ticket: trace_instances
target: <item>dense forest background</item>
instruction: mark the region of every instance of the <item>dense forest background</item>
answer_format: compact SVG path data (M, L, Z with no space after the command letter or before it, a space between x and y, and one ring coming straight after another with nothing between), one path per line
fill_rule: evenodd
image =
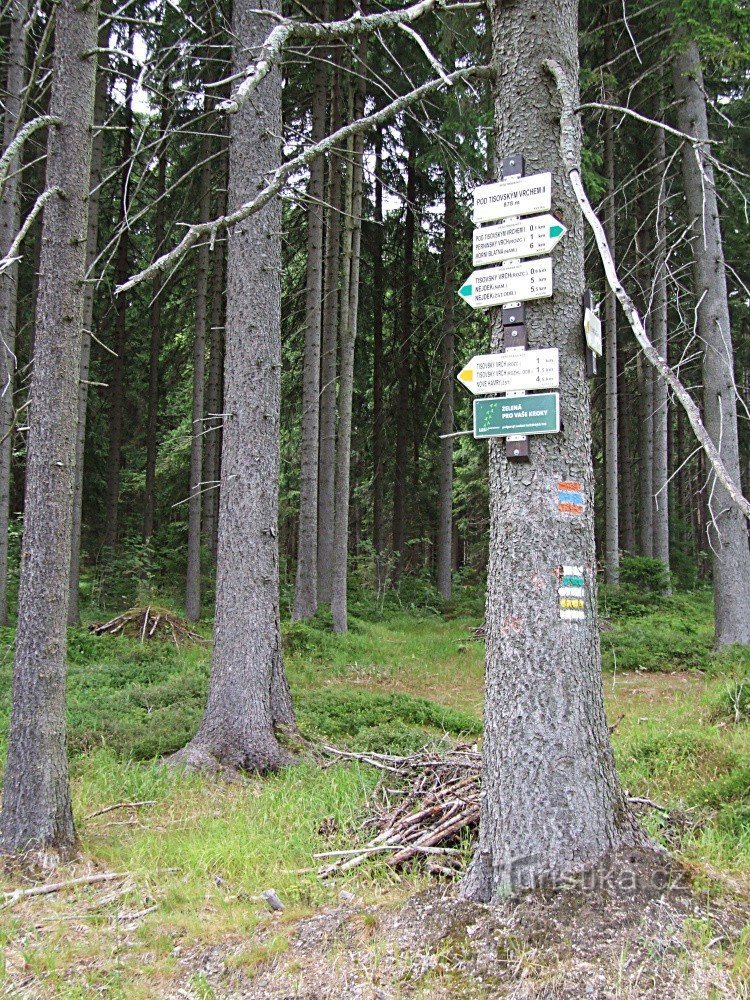
M174 6L132 3L110 15L100 30L98 236L92 268L91 366L81 392L86 415L81 530L81 596L104 613L163 595L182 598L188 559L190 494L200 493L202 511L200 577L204 610L210 613L219 472L222 345L224 238L188 255L181 266L118 297L113 289L178 240L186 224L221 213L226 186L226 119L214 106L227 93L229 11L213 4L186 14ZM470 428L470 397L451 382L461 363L487 347L487 322L456 299L448 315L443 303L470 269L470 191L487 177L492 151L488 90L472 86L430 96L364 136L358 329L353 372L349 537L350 586L435 587L439 543L440 483L448 474L439 433ZM750 474L748 312L745 174L748 168L747 16L741 5L628 4L625 17L618 4L582 4L580 22L585 182L592 200L613 208L616 257L622 279L646 314L665 280L669 360L699 402L701 380L678 136L658 130L637 117L596 105L619 105L676 127L674 94L664 62L674 16L689 20L699 36L713 149L725 168L716 171L725 245L738 393L741 466L745 492ZM631 555L654 557L655 511L668 510L669 566L680 587L694 587L710 577L707 470L680 407L664 401L620 313L617 361L618 467L615 483L605 477L606 393L603 363L592 383L598 551L604 563L607 498L619 508L619 549ZM431 77L433 68L406 32L370 40L364 95L355 43L293 48L284 60L284 157L291 158L310 140L315 86L325 87L325 131L352 117L357 100L368 113ZM307 176L299 170L283 200L283 392L279 538L283 608L292 609L299 522L306 272L309 250ZM9 534L11 579L16 579L23 509L25 404L32 372L39 225L27 235L18 271L17 372L14 376ZM480 578L488 560L486 449L461 436L453 444L452 565L456 581ZM446 67L482 61L488 42L485 15L478 9L428 14L420 29ZM351 145L328 161L325 182L326 286L347 282L345 181L355 160ZM23 113L43 114L49 91L49 20L43 3L30 22L36 79ZM44 129L24 146L20 195L24 218L43 188ZM588 253L587 278L598 302L605 298L604 279L595 253ZM201 433L202 472L190 482L192 430ZM335 383L321 393L321 420L335 418ZM666 433L668 465L654 476L660 434ZM321 447L320 483L331 477L330 459ZM446 212L446 185L455 188L455 208ZM334 312L324 324L335 337L339 319ZM203 382L196 382L196 349L201 355ZM342 232L329 235L342 208ZM321 506L321 531L333 511ZM330 16L351 15L342 3Z

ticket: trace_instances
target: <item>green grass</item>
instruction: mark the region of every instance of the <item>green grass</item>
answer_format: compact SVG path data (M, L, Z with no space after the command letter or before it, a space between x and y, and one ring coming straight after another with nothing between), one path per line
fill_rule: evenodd
M236 941L235 965L249 971L283 956L293 921L336 900L343 883L320 882L313 854L351 846L379 775L355 762L321 768L308 762L267 778L229 784L198 778L180 778L156 764L155 758L184 744L196 729L203 708L209 669L208 650L94 635L82 629L69 634L69 712L72 786L82 855L70 868L71 876L90 866L132 873L125 896L97 908L105 890L93 887L24 903L0 915L0 942L12 982L19 966L32 969L59 997L150 997L179 980L181 949ZM620 777L632 793L660 801L685 819L680 825L666 823L660 812L646 814L648 830L696 867L750 882L750 725L744 692L750 684L750 654L743 649L712 654L711 594L699 592L667 598L655 596L617 609L603 634L605 696L610 720L623 716L613 736ZM481 617L465 614L466 602L446 617L424 609L393 609L355 616L349 634L334 637L324 614L309 623L284 626L285 658L301 727L308 736L356 748L407 752L436 739L480 738L484 649L468 636ZM397 877L374 861L351 872L345 883L366 899L396 902L423 883L417 871ZM12 630L0 631L0 722L6 732L10 687ZM259 894L272 885L288 906L268 937L268 915ZM135 909L157 906L134 930L121 929L113 916L121 909ZM147 800L154 805L85 817L115 802ZM207 995L208 984L197 980L189 985L193 996ZM605 610L613 610L606 589L601 596Z

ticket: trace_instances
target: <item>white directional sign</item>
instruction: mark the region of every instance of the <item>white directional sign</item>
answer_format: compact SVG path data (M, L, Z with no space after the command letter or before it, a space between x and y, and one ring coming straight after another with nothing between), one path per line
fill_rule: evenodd
M597 355L601 357L603 352L602 330L602 326L600 318L594 310L586 308L584 316L584 328L587 346Z
M549 214L504 222L496 225L475 229L473 236L473 263L475 267L497 263L509 259L537 256L551 252L567 231L566 227L553 216Z
M474 206L473 220L475 224L519 216L548 212L551 207L551 173L547 172L515 179L505 180L477 187L473 192Z
M474 394L493 394L540 389L550 389L559 387L559 350L555 348L527 350L512 350L497 354L474 356L457 375L457 380Z
M549 297L553 294L552 259L548 257L537 260L525 261L499 267L485 268L474 272L458 290L458 294L474 308L484 309L510 302L525 301Z

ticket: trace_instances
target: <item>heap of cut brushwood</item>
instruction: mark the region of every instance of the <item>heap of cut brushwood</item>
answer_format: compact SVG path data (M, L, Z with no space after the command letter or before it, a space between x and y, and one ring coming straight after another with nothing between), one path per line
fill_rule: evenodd
M132 638L138 638L142 642L149 640L166 640L174 643L178 648L183 644L193 643L206 644L207 640L202 636L190 628L186 620L164 608L152 606L133 608L103 623L90 625L90 631L98 635L125 635Z
M481 755L475 746L461 745L439 752L428 748L408 756L373 753L353 753L326 746L325 752L334 756L357 760L377 768L384 772L374 799L375 812L362 826L373 830L373 835L354 849L319 853L316 858L336 858L318 870L320 877L326 878L349 871L369 858L379 858L395 868L415 858L424 858L429 871L438 874L453 875L462 866L465 852L455 846L463 834L474 832L478 824L480 810L479 795Z

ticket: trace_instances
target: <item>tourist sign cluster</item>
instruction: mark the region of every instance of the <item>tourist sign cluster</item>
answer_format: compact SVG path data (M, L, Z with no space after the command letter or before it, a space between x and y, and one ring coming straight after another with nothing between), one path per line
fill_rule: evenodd
M567 228L551 214L544 215L504 222L497 225L488 226L474 230L473 239L473 263L475 267L494 264L507 260L549 254L567 232Z
M514 396L494 398L479 398L474 400L474 435L476 439L496 437L558 433L560 428L559 393L540 393L527 396Z
M484 268L473 273L459 289L459 294L473 307L483 309L517 301L527 301L552 296L552 258L542 258L533 261L523 261L500 267Z
M551 207L551 172L547 172L531 176L504 180L475 188L473 194L474 201L473 220L475 224L549 211Z
M559 350L555 348L544 349L509 351L503 353L474 356L457 375L457 380L474 394L490 394L538 389L550 389L557 388L559 384Z
M552 178L550 171L523 177L523 157L516 152L504 158L499 166L503 180L477 187L473 192L474 212L473 263L476 269L457 292L475 310L502 306L502 336L506 349L503 353L474 356L457 375L458 380L476 396L486 394L492 397L474 399L474 438L506 437L508 458L517 462L529 459L527 436L560 432L559 393L535 393L526 397L526 391L559 388L559 350L555 348L529 350L523 303L553 296L552 251L568 230L551 212ZM499 393L511 394L504 398Z

